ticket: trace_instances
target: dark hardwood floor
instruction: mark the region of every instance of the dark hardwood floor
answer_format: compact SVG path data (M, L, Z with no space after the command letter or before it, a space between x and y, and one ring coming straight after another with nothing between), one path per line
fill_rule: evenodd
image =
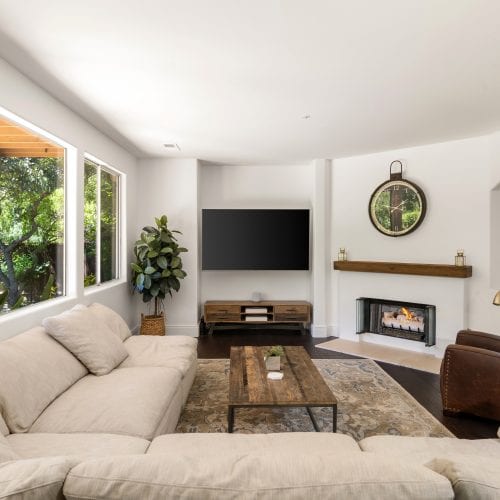
M438 375L399 366L378 362L381 367L402 386L424 407L449 429L454 434L460 438L475 439L496 437L496 433L500 423L493 421L467 416L453 417L442 416L442 410ZM229 358L230 347L234 345L300 345L304 347L312 358L332 359L337 358L355 358L355 356L335 352L315 347L318 344L334 338L313 338L309 333L301 334L297 331L285 330L251 330L240 329L236 330L224 330L216 331L211 335L200 335L198 346L198 358Z

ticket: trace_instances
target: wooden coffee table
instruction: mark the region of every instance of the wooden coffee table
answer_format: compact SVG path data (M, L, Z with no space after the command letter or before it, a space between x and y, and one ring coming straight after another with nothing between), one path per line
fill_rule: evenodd
M281 360L281 370L284 374L283 380L268 380L264 360L265 346L237 346L231 347L230 364L228 414L228 432L233 432L235 408L262 407L305 407L309 414L315 430L319 432L319 428L310 408L315 407L331 407L333 414L333 432L336 432L337 410L337 400L318 371L305 349L299 346L284 346L285 355Z

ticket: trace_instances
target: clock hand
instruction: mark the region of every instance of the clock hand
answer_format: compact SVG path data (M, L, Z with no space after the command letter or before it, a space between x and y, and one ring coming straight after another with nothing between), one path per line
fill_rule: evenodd
M393 207L390 209L391 213L396 210L398 210L402 211L403 209L400 207L405 204L405 201L404 201L402 202L398 205L399 206Z

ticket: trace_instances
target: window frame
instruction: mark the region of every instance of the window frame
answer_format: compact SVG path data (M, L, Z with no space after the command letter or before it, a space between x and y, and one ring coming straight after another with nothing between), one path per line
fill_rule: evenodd
M89 153L84 153L84 169L87 162L91 163L96 169L96 262L96 267L95 271L96 281L94 284L85 287L84 283L85 273L82 277L82 282L85 293L89 293L96 287L108 286L117 282L122 281L122 218L122 205L123 173ZM115 274L115 278L102 282L101 279L101 173L102 171L115 176L117 184L115 206L117 215L115 243L115 263L114 268ZM83 238L83 255L85 259L85 242ZM82 186L85 191L85 182L83 182Z
M68 271L68 265L72 256L70 246L74 233L71 229L68 223L72 209L69 202L68 192L73 184L74 178L74 171L71 167L75 164L76 160L77 150L74 146L55 135L1 106L0 107L0 118L9 121L15 126L25 129L26 131L46 140L64 150L62 163L63 179L63 208L62 212L63 220L63 245L61 269L62 285L60 295L44 300L33 303L15 310L11 310L8 314L4 314L0 315L0 324L10 320L14 316L24 316L34 310L47 308L52 306L54 300L60 301L67 300L74 294L75 288L75 283L74 278Z

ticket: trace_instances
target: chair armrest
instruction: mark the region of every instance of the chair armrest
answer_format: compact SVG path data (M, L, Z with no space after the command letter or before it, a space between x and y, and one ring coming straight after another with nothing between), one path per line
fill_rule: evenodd
M440 381L443 409L448 412L457 413L461 412L468 413L492 419L500 420L500 353L490 350L469 346L453 344L447 347L441 367L441 377Z
M491 350L491 351L500 352L500 336L478 331L470 330L462 330L457 333L456 344L476 347Z

